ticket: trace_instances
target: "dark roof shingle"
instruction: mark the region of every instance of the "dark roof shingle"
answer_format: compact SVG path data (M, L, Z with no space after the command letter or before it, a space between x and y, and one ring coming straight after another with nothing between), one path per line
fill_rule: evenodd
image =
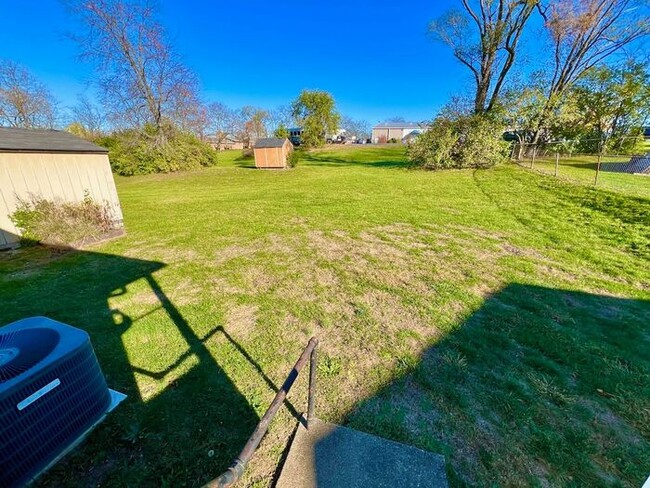
M75 153L107 153L108 150L65 131L42 129L29 129L5 127L0 127L0 152L52 152Z
M271 148L282 147L287 139L279 138L263 138L257 140L253 148Z

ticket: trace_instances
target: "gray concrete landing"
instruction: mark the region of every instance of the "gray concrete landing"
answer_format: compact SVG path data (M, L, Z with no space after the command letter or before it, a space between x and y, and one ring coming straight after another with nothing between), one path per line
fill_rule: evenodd
M443 456L347 428L314 420L307 431L301 422L298 428L276 488L347 488L386 487L413 488L417 487L444 488L448 486L445 471L445 462Z

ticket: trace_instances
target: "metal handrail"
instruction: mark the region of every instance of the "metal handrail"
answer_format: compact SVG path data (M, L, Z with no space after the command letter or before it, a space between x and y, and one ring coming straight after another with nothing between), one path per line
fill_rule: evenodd
M204 488L223 488L231 486L239 480L243 474L247 464L255 452L265 434L268 430L270 424L286 397L297 377L309 358L310 364L308 403L307 428L314 417L314 398L316 375L316 369L318 338L312 337L280 389L276 394L272 402L258 424L255 430L240 453L235 459L226 472L204 485Z

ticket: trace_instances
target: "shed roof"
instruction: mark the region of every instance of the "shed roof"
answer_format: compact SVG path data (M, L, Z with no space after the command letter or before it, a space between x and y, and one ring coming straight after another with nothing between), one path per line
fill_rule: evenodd
M282 147L287 139L279 138L261 138L256 141L254 148L273 148Z
M44 129L26 129L20 128L0 127L0 152L52 152L75 153L101 153L106 154L108 150L72 134L64 131Z

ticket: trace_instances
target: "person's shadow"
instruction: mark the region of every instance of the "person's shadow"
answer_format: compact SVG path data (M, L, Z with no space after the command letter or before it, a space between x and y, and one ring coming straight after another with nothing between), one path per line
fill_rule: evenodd
M17 268L5 278L17 283L1 296L0 325L29 316L43 315L88 331L109 387L128 395L127 399L78 447L41 478L37 483L44 486L200 486L225 470L245 443L259 419L256 413L225 372L205 342L224 328L218 326L201 338L172 302L154 276L155 272L165 267L164 263L82 251L70 251L44 267L30 265ZM171 364L161 370L133 366L139 358L129 358L123 342L123 335L139 320L109 306L109 299L126 293L130 283L144 279L157 300L150 306L157 314L164 310L163 328L171 322L187 345L185 351ZM144 399L136 382L135 373L162 381L173 372L173 379L156 395ZM179 377L176 371L191 355L194 365Z

